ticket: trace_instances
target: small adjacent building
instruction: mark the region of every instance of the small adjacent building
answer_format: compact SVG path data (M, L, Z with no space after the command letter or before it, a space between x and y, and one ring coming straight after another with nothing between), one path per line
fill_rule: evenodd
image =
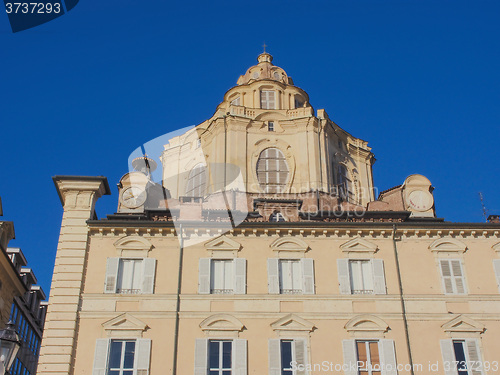
M9 372L10 375L35 375L37 367L47 307L46 295L40 285L36 285L37 281L36 277L32 269L27 267L27 262L25 256L20 248L8 248L7 252L12 263L18 272L27 290L22 296L15 297L11 308L10 319L14 324L17 332L22 343L20 348Z
M14 238L14 226L12 222L0 221L0 329L5 328L6 323L10 320L14 323L21 342L21 346L8 375L35 375L37 367L47 305L45 294L40 286L36 285L37 280L32 269L27 267L27 260L20 248L8 247L9 241Z
M15 238L14 226L13 222L0 220L0 225L0 329L4 329L9 319L13 301L16 296L20 296L27 292L27 289L21 278L19 272L14 265L13 265L7 252L7 248L10 241ZM0 214L2 213L1 202L0 200Z

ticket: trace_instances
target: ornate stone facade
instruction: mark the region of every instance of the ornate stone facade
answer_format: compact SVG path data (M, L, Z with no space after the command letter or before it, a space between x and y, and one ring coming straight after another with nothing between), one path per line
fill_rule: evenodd
M469 367L468 374L494 374L500 343L500 223L450 223L436 217L431 182L421 175L410 175L402 184L384 192L375 200L372 176L373 155L366 142L354 137L330 120L323 109L315 114L306 92L295 86L284 70L272 65L272 57L265 52L225 95L212 118L166 144L161 157L163 182L150 181L151 164L145 156L142 167L135 160L135 171L124 176L119 186L119 212L98 220L93 208L97 197L110 192L105 178L55 176L64 211L39 370L43 375L170 374L218 375L343 373L347 375L366 374L370 366L382 366L381 374L459 374L446 366L461 357L486 367Z

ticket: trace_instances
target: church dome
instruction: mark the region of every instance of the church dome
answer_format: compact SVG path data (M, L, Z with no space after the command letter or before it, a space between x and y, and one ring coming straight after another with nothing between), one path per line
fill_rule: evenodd
M253 66L248 69L244 75L240 76L237 82L237 85L242 85L250 83L254 81L263 80L272 80L286 84L293 85L293 81L291 77L289 77L283 69L279 67L272 64L273 56L266 52L262 52L257 58L258 64Z

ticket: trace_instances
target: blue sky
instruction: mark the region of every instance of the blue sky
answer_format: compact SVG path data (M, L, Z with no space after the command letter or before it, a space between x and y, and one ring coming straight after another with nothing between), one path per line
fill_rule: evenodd
M283 67L298 86L306 90L315 109L324 108L334 121L353 135L369 141L377 160L374 166L375 184L380 191L399 184L410 174L419 173L428 177L434 185L437 215L451 221L478 222L483 220L478 192L482 190L489 213L500 213L498 152L499 148L500 82L500 1L379 0L275 1L236 2L232 1L81 1L71 12L45 25L13 34L5 14L0 16L0 79L1 179L0 188L5 220L15 221L16 239L9 245L22 247L45 292L49 290L59 231L62 209L51 178L55 174L107 176L113 195L101 199L96 209L100 218L115 211L118 198L116 184L127 169L127 158L134 149L152 139L179 128L198 124L212 115L226 90L235 85L238 76L255 63L265 41L276 65Z

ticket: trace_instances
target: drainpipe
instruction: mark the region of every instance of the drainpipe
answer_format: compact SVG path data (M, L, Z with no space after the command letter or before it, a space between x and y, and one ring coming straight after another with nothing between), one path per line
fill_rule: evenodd
M224 183L223 190L225 193L226 189L226 180L227 160L227 128L226 115L223 116L224 124Z
M395 223L393 226L393 237L392 235L394 253L396 265L397 274L398 278L399 290L401 306L403 320L407 347L407 352L409 360L409 363L411 367L410 374L414 375L413 362L409 334L408 323L407 321L405 304L403 292L402 280L400 266L397 247L396 236L397 226Z
M176 300L176 314L175 319L174 342L174 348L173 367L172 374L175 375L177 374L177 369L178 347L179 338L180 304L180 298L182 278L183 254L183 250L184 245L182 224L180 224L179 227L180 244L179 251L179 261L178 282Z

